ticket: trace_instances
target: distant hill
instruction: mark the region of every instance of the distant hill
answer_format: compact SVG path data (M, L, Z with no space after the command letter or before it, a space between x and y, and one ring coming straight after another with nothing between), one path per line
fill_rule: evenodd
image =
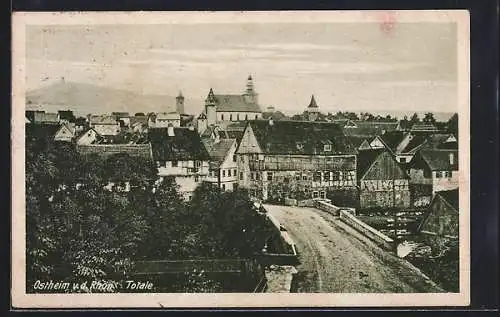
M44 110L47 112L55 112L58 110L72 110L78 115L108 113L115 111L123 111L133 114L137 112L148 112L175 111L175 96L163 95L141 94L126 90L104 87L91 84L65 81L61 81L51 85L34 90L28 91L26 94L27 109L32 110ZM194 99L185 98L185 112L192 114L197 114L202 110L203 101Z

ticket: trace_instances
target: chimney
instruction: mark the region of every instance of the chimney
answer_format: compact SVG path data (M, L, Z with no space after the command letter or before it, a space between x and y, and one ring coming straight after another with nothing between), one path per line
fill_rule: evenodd
M450 165L453 165L454 163L454 153L449 153L449 157Z
M170 122L167 127L167 132L168 136L172 137L175 136L174 129L173 125Z

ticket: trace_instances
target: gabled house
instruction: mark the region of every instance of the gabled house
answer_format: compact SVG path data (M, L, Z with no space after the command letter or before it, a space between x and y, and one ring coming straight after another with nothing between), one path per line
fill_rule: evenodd
M427 133L417 133L398 131L391 131L375 137L370 143L371 147L376 149L381 148L386 148L394 155L399 163L406 164L410 162L416 153L422 146L425 142L429 134Z
M88 129L88 130L80 134L76 139L76 144L79 145L88 145L93 144L97 142L101 139L103 138L95 129L91 128Z
M75 125L74 123L65 123L60 126L60 127L56 134L55 133L54 139L55 141L59 141L72 142L75 137L76 134Z
M111 136L118 135L121 130L120 123L112 116L90 116L89 121L89 126L93 128L97 133L103 136Z
M359 205L360 209L376 208L374 207L386 208L390 207L405 208L409 207L411 201L409 185L409 177L405 171L390 153L384 149L375 149L370 150L362 150L358 152L357 163L357 176L360 196Z
M454 135L450 133L433 133L428 136L425 142L422 147L422 149L454 149L458 150L458 141Z
M271 120L249 121L246 127L236 152L238 164L240 186L248 188L252 196L262 200L287 198L308 199L321 197L325 198L329 192L338 191L356 191L356 150L342 132L342 128L336 124L326 122L308 121L275 121Z
M31 122L38 124L46 124L59 125L59 117L57 113L51 113L39 112L37 111L33 113L33 118L35 119Z
M401 143L407 134L406 132L400 131L390 131L383 134L375 136L371 139L370 144L371 148L378 149L382 149L384 148L394 154L398 145Z
M351 142L355 149L360 150L367 150L371 149L371 147L368 139L364 137L352 136L347 136L350 142Z
M419 233L426 235L436 240L451 239L458 240L459 234L459 189L452 189L454 190L440 191L436 192L428 209L417 229Z
M115 120L119 122L122 127L129 127L130 125L130 114L127 112L112 112L111 115Z
M175 112L160 112L156 114L156 115L153 122L150 122L150 127L157 128L165 128L171 125L174 127L180 127L181 125L181 116L179 113Z
M198 133L194 128L174 127L171 125L166 128L159 128L149 129L148 133L148 137L152 147L152 153L153 159L156 163L160 180L168 176L173 176L179 186L181 192L186 200L190 200L194 190L200 183L206 179L209 173L209 167L210 157Z
M203 142L210 156L209 174L205 181L215 184L223 190L233 190L237 188L238 184L238 173L235 153L237 144L235 139L223 139L218 138L214 139L204 139Z
M413 196L414 204L424 205L430 203L431 196L438 191L457 189L459 186L459 163L458 150L439 149L421 149L416 155L409 166L410 183L413 188Z

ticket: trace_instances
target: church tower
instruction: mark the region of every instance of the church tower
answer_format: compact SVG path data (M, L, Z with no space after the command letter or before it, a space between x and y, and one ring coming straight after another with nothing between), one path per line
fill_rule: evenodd
M315 121L318 119L319 113L319 108L316 102L314 95L312 95L311 100L305 112L307 113L308 119L310 121Z
M247 79L246 89L244 94L243 95L244 98L246 103L251 103L258 104L258 95L255 90L252 76L250 74Z
M183 97L182 92L179 92L179 94L176 98L176 112L180 114L184 114L184 95Z
M205 109L207 124L209 126L214 125L216 122L216 103L217 101L212 88L210 88L210 90L205 101Z

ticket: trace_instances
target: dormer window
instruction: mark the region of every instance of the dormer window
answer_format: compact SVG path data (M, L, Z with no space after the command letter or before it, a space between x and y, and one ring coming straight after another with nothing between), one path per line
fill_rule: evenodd
M304 148L304 144L300 142L298 142L297 141L296 146L298 150L302 150Z
M324 144L324 151L326 152L330 152L332 149L331 144Z

